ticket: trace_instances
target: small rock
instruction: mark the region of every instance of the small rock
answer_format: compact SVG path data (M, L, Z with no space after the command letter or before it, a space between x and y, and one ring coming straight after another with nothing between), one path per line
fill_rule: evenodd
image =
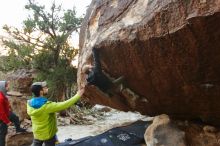
M203 131L206 133L214 133L218 130L216 128L212 126L207 125L203 127Z

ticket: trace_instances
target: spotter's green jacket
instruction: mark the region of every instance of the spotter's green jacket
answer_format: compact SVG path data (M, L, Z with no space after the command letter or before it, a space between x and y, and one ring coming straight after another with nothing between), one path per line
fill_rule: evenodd
M30 117L31 117L32 125L32 129L34 137L34 139L43 140L48 140L52 138L56 133L58 129L57 128L57 123L56 112L58 112L64 110L68 108L78 101L80 98L80 97L77 93L76 95L69 99L63 102L55 102L47 101L44 103L38 108L34 108L31 103L31 100L28 100L27 105L27 112ZM37 96L36 98L33 99L37 100L38 98ZM38 97L40 98L38 99L42 98L43 97Z

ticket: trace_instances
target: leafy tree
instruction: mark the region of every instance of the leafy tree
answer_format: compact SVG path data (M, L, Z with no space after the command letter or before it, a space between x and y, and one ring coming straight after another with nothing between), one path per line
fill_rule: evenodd
M45 7L40 5L32 0L29 0L29 2L25 7L30 13L29 17L23 21L23 28L20 30L14 27L10 27L6 25L2 28L13 38L11 39L3 39L2 41L5 47L9 48L9 54L6 60L2 66L1 64L1 69L8 70L12 70L20 68L33 68L38 70L37 80L47 80L49 84L51 93L50 94L51 97L56 97L55 101L56 100L62 100L65 96L65 91L72 86L72 85L76 80L76 69L71 64L72 59L77 55L78 51L74 47L70 45L69 41L70 37L73 32L77 32L81 24L82 18L77 18L75 10L69 10L65 11L61 9L61 5L57 6L53 3L49 11L46 10Z

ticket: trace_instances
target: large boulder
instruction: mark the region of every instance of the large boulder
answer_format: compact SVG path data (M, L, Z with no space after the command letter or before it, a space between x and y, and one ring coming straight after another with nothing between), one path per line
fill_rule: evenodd
M10 104L12 109L15 114L19 117L20 121L23 121L24 119L28 119L30 118L27 113L27 101L32 94L30 90L30 87L33 81L35 75L35 71L33 70L23 69L19 69L15 71L7 74L7 76L6 80L10 82L10 91L8 92L7 93Z
M173 117L182 118L199 118L205 121L215 124L220 124L220 98L220 48L220 1L218 0L115 0L93 0L88 10L82 25L80 33L80 49L78 79L78 85L81 87L85 85L85 76L82 72L82 67L86 64L92 63L91 54L92 47L97 47L100 54L103 70L111 76L116 78L124 74L126 82L126 87L138 96L125 97L123 94L117 94L113 100L101 93L95 88L87 88L85 95L91 102L103 104L120 109L127 110L137 110L144 114L155 115L165 113Z
M28 96L32 95L30 89L30 87L34 79L35 71L33 70L24 69L20 69L13 72L9 73L8 72L7 77L8 75L7 80L10 81L10 88L21 93L23 94L21 95L25 95Z
M147 145L148 146L186 146L185 137L185 132L181 131L180 129L175 126L177 125L172 124L170 119L169 116L165 115L161 115L155 117L152 124L147 128L145 133L144 135L145 141Z

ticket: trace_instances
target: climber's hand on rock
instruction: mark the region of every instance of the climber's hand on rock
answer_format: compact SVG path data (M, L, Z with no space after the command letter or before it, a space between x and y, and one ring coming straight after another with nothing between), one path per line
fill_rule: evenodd
M82 89L78 90L77 94L80 96L82 96L84 93L85 89L84 88L80 88Z

